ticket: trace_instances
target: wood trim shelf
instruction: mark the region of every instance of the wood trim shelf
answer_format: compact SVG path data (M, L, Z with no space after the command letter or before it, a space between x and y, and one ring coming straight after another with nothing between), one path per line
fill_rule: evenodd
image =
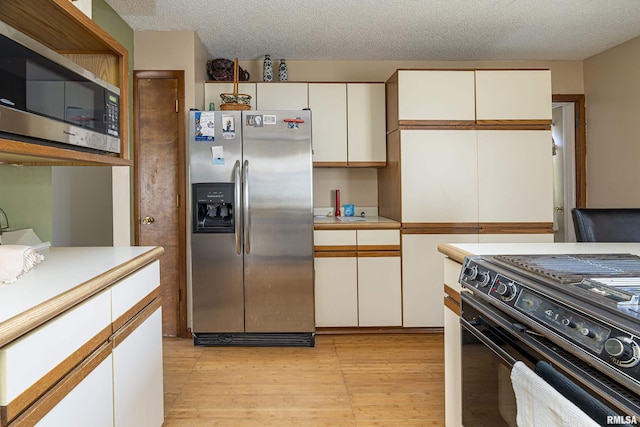
M120 154L116 156L90 153L5 139L0 139L0 162L12 164L33 165L95 165L132 166L129 156L129 107L128 50L113 37L84 14L68 0L32 0L28 1L0 1L0 20L62 55L116 86L120 88Z

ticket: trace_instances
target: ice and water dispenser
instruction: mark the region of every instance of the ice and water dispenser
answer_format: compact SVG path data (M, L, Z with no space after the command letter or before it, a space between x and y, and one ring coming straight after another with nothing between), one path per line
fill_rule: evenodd
M235 210L234 201L235 183L199 183L193 185L193 233L235 233Z

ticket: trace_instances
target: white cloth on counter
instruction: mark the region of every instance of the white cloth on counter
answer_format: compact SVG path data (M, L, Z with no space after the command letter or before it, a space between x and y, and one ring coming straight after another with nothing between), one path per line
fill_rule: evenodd
M24 245L0 245L0 284L10 284L15 282L24 274L33 268L37 264L44 260L44 256L36 252L33 247Z
M511 372L511 379L517 402L517 426L522 427L547 427L551 426L564 427L599 427L597 423L569 400L563 396L522 362L517 361Z

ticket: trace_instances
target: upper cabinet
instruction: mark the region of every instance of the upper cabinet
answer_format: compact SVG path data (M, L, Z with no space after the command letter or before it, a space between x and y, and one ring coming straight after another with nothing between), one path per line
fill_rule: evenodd
M548 127L551 121L551 76L549 70L397 70L386 83L387 101L387 132L400 128L469 128L493 126L512 126L544 129Z
M128 50L68 0L31 0L27 1L0 1L0 20L66 57L106 81L120 88L120 126L121 148L119 155L106 155L0 138L0 161L10 163L33 164L75 164L120 165L130 166L132 162L129 158L129 97L128 74Z
M408 125L415 121L434 121L443 124L465 122L475 122L474 70L399 70L394 76L395 84L389 85L388 89L396 92L387 94L390 100L394 100L398 112L387 119L393 119L395 123L394 129L398 123ZM393 124L387 127L391 130Z
M385 88L383 83L347 83L348 151L348 166L381 167L386 166L386 150L385 145L386 141L385 112Z
M313 159L314 164L322 163L327 165L346 166L348 161L347 140L347 86L343 83L309 83L309 106L312 112L312 125Z
M309 83L309 106L312 111L313 125L314 167L384 167L386 163L385 134L385 88L383 83Z
M277 83L270 82L266 83L256 83L256 110L301 110L309 107L308 96L308 83Z
M550 121L552 117L550 101L552 97L550 70L475 70L476 118L479 122L489 120L543 120Z

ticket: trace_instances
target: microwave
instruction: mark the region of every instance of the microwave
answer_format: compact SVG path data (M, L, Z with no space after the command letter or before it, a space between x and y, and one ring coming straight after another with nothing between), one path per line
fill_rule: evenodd
M4 23L0 21L0 138L99 153L120 153L120 93L119 89L59 54Z

